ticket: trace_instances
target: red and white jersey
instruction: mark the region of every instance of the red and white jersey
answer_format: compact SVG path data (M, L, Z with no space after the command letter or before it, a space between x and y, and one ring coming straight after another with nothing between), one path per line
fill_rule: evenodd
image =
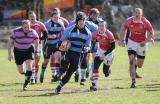
M101 48L103 50L107 51L110 47L111 43L115 42L115 39L111 31L107 30L106 30L105 34L100 34L99 31L95 32L92 37L93 42L94 41L97 41L99 44L99 48Z
M147 32L152 32L153 34L153 29L151 23L144 17L142 17L140 21L136 21L133 19L133 15L132 17L128 18L125 22L124 26L125 28L130 30L130 37L129 38L134 41L137 42L141 42L146 40L147 36Z
M35 22L37 23L31 24L31 28L35 30L39 36L39 38L42 37L42 32L45 31L46 31L46 27L45 26L42 22L38 21Z

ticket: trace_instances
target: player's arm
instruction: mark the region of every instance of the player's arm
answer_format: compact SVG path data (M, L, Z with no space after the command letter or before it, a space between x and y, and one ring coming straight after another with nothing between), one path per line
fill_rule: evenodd
M38 54L39 42L39 37L36 31L33 31L34 35L35 33L33 43L35 47L34 51L37 56Z
M68 46L64 46L67 45L68 41L69 43L68 37L72 29L72 27L70 27L66 28L63 32L63 34L59 42L58 41L58 46L57 50L61 51L65 51L67 47ZM62 44L63 41L65 44ZM67 42L64 42L65 41Z
M98 30L98 26L92 22L88 21L86 21L86 25L90 30L92 33L96 32Z
M38 53L39 39L38 38L34 40L33 43L35 46L35 53Z
M103 54L106 55L112 52L115 48L115 42L111 42L113 43L110 43L110 48Z
M124 25L123 25L120 31L120 35L119 39L120 37L119 41L119 45L124 47L125 45L125 40L126 30L127 30Z
M89 37L86 42L83 48L84 52L86 52L90 51L91 47L91 39L92 41L91 33L89 33Z
M10 39L7 44L8 50L8 59L10 62L13 58L12 52L12 48L14 45L14 40L12 39Z
M45 24L41 23L42 36L42 38L41 36L39 40L41 40L39 41L44 40L48 38L48 36L47 30Z
M40 41L43 40L47 39L48 37L47 31L46 30L41 33L43 34L42 37L41 36Z
M146 24L147 24L147 32L148 30L147 35L147 40L148 42L152 42L153 45L154 43L154 31L152 26L150 22L148 20Z
M148 32L147 41L148 42L152 42L153 45L154 43L154 33L152 32Z

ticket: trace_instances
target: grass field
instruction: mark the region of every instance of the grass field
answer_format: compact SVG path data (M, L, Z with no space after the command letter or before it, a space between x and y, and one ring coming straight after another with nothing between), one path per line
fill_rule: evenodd
M45 74L45 82L42 84L38 83L38 84L29 86L29 90L24 92L21 90L24 79L24 76L20 75L16 69L14 62L7 62L7 50L3 49L0 49L0 104L160 104L160 54L160 47L156 46L157 47L149 47L146 59L143 68L138 70L138 73L144 77L142 79L138 79L137 84L138 85L136 89L130 89L130 78L128 72L128 59L127 55L126 48L121 48L117 47L115 55L115 59L113 64L111 68L112 69L112 73L107 81L103 75L101 69L101 76L99 82L99 90L95 92L90 92L89 89L90 85L90 81L88 79L85 86L80 86L79 83L74 83L73 77L70 81L62 90L62 94L58 95L54 95L54 90L58 83L50 83L51 75L49 68Z

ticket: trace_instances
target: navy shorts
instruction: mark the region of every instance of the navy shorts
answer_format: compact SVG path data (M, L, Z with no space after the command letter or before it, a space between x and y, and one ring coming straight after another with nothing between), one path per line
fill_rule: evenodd
M43 49L43 55L45 59L49 59L52 54L56 51L57 51L57 44L50 45L46 44Z

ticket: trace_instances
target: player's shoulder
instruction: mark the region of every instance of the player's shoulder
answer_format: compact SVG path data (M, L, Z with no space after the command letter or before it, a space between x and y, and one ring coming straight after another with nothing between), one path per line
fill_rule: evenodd
M58 23L59 25L64 26L64 22L61 20L59 20Z
M36 22L40 25L44 25L44 23L40 21L38 21Z
M68 20L66 18L62 17L60 17L61 20L68 23Z
M106 31L106 35L113 37L114 37L113 33L108 29Z
M73 31L74 27L75 29L76 24L74 24L70 26L66 28L65 27L65 32L69 32Z
M44 24L46 25L50 23L51 23L51 19L48 19Z
M99 35L99 31L98 30L94 32L93 32L92 36L97 37Z
M134 17L135 16L130 16L132 17L128 17L126 20L128 23L128 21L132 21Z
M142 22L146 23L150 23L150 22L147 18L143 17L141 18Z
M87 26L85 26L85 29L90 36L92 34L90 30L89 30Z
M12 30L14 31L22 31L22 27L17 27Z
M36 30L32 29L33 28L30 28L30 32L34 34L37 34Z

